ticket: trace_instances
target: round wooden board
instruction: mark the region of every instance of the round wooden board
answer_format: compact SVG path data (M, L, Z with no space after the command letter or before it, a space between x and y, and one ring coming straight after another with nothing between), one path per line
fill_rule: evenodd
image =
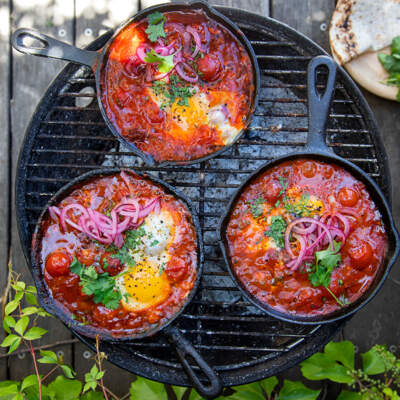
M376 95L391 100L396 100L398 91L397 87L386 85L384 83L388 78L388 73L382 66L377 55L382 52L390 54L390 47L386 47L385 49L379 51L367 52L356 58L343 66L356 82L367 90Z

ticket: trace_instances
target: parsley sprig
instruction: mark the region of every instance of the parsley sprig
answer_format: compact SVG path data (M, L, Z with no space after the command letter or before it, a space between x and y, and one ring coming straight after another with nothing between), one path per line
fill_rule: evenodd
M335 268L340 264L341 260L341 256L339 251L341 244L333 240L334 246L334 251L331 250L330 246L326 249L315 253L315 263L311 266L310 271L308 276L311 283L314 287L322 286L326 288L327 290L341 307L345 305L342 301L338 299L335 295L329 288L331 281L332 273Z
M145 31L150 41L155 42L161 37L166 37L166 35L164 29L165 16L162 13L158 12L154 12L156 13L149 14L147 17L149 24L146 30Z
M265 231L264 235L272 238L275 242L278 247L283 248L284 248L285 244L284 243L284 235L287 225L286 221L284 220L282 216L272 216L271 219L271 224L269 230Z
M264 209L263 205L265 201L266 200L262 197L257 197L259 198L253 199L245 203L249 206L251 214L252 214L253 218L257 219L258 218L262 216Z
M80 285L82 288L82 292L87 295L93 295L93 300L95 304L101 303L107 308L112 309L116 309L120 306L120 301L122 297L120 292L116 287L116 276L112 277L106 272L98 274L94 266L87 267L82 264L75 258L71 264L70 269L72 273L77 274L80 278Z
M389 77L386 83L387 85L396 86L399 88L397 99L400 103L400 36L398 36L393 39L391 46L391 53L390 55L382 53L378 53L378 58L381 63L385 69L389 72Z
M117 253L112 255L111 257L120 260L122 264L128 267L136 266L136 264L132 255L136 251L140 244L142 238L146 235L146 231L142 226L136 230L130 230L125 233L125 238L124 243Z
M153 89L156 96L162 94L167 101L161 104L161 108L164 108L173 104L177 101L177 104L181 106L188 106L189 104L188 99L194 95L195 91L192 86L184 83L180 78L175 75L170 75L169 84L163 81L155 81L153 85Z
M167 56L163 56L158 54L153 50L155 49L151 49L146 55L144 59L145 62L150 63L157 63L158 65L158 69L160 73L167 73L173 69L174 67L174 57L176 53Z

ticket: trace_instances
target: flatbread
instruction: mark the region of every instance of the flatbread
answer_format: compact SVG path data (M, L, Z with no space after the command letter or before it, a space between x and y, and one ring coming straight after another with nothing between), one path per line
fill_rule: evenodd
M341 66L346 63L367 51L376 51L390 45L394 37L400 35L400 0L339 0L331 20L331 24L329 33L331 50L334 58Z

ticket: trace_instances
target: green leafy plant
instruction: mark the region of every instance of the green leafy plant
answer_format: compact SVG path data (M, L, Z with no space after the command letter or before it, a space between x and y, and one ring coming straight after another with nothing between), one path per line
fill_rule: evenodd
M96 340L96 353L92 367L84 376L84 381L76 380L76 373L70 366L65 364L62 357L50 350L34 348L33 343L45 335L47 331L37 326L38 318L50 316L38 304L35 288L20 281L10 268L10 287L14 292L14 296L4 307L3 327L6 335L0 346L8 348L8 353L27 351L31 353L35 374L24 377L21 381L9 380L0 382L0 400L176 400L202 400L201 396L193 389L172 385L173 396L168 396L166 388L163 384L139 377L131 384L129 393L119 398L104 385L103 378L106 372L102 365L107 356L99 350L99 340ZM336 343L332 342L326 345L323 352L315 354L301 364L301 372L305 378L314 381L330 380L347 386L336 399L341 400L400 400L398 392L400 385L400 360L384 346L377 345L361 355L362 368L356 368L354 345L348 341ZM271 377L257 382L225 389L223 393L217 400L318 400L321 390L309 389L304 383L287 380L280 382L277 377ZM42 363L54 366L45 374L40 373L39 368ZM21 346L25 346L26 350L18 350ZM40 357L36 354L39 349ZM28 305L23 307L25 301Z
M397 86L399 89L397 96L397 101L400 101L400 36L398 36L393 39L391 46L391 54L378 53L378 58L382 65L389 73L389 77L385 84L393 86Z

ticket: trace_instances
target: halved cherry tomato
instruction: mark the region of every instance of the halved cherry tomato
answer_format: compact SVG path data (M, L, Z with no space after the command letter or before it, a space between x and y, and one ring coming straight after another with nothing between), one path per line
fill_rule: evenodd
M93 264L95 260L96 255L96 251L93 249L83 249L83 248L76 251L76 257L78 261L86 266L89 266Z
M71 258L67 252L62 250L56 250L48 256L45 263L45 267L48 273L53 277L67 275L71 269L69 269L71 262Z
M359 269L363 269L369 265L370 265L373 260L373 253L371 245L365 241L360 241L349 249L349 254L355 265Z
M218 78L218 73L219 73L221 69L221 64L217 56L216 56L212 54L208 54L201 58L197 61L198 69L201 73L201 78L206 81L212 81Z
M317 167L315 162L311 161L305 161L301 167L301 171L303 176L307 178L311 178L314 177L317 171Z
M185 276L187 272L187 266L184 260L182 259L175 259L174 262L169 262L166 269L166 273L169 279L173 282L177 282L182 280Z
M355 206L359 198L358 193L354 190L350 188L344 187L339 192L338 197L339 201L343 206L350 207Z

